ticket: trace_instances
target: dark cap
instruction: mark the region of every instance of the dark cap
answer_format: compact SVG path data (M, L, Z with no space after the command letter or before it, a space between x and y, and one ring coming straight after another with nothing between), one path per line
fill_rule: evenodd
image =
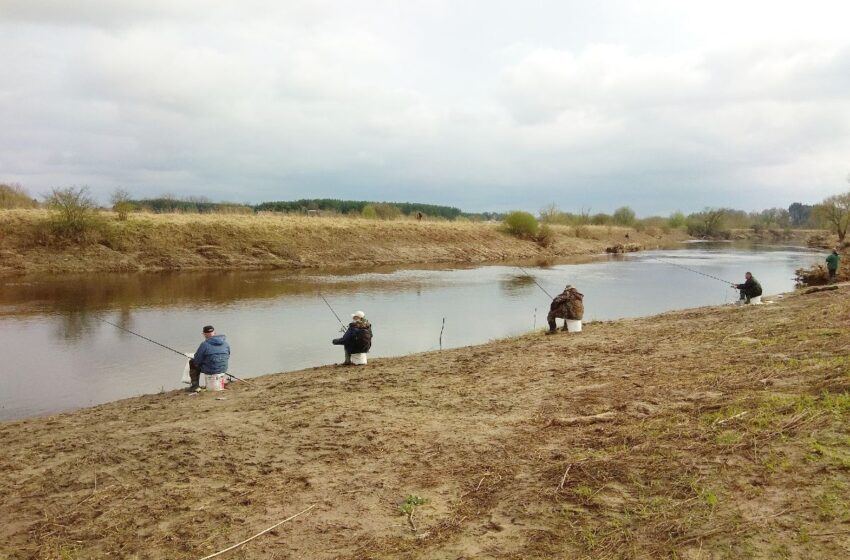
M203 333L207 333L214 332L214 327L210 325L206 325L208 326L204 326L202 330Z

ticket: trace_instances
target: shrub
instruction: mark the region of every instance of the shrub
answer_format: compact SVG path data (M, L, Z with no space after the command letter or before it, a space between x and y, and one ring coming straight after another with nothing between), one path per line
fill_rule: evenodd
M15 184L0 184L0 208L8 209L15 208L36 208L38 204L21 185Z
M370 219L378 219L378 215L374 205L370 204L363 208L361 213L363 218Z
M535 241L542 247L547 248L551 247L554 243L554 234L551 228L548 224L542 224L539 228L537 233L535 237Z
M508 214L502 222L506 232L516 237L524 239L534 239L537 234L539 226L537 219L530 213L522 211L513 211Z
M51 228L55 236L69 241L84 242L91 241L92 234L98 229L98 221L95 212L96 204L89 194L87 187L76 188L71 186L66 188L54 188L50 194L45 196L45 202L51 213Z
M624 206L617 209L614 213L612 217L613 222L618 225L626 226L630 226L634 224L636 216L634 211L628 206Z
M119 220L124 221L128 218L128 213L132 210L133 206L130 200L130 193L124 189L120 188L115 190L110 199L113 205L113 209L118 215Z
M676 211L671 214L668 220L668 226L671 228L682 228L686 226L687 221L685 216L681 211Z

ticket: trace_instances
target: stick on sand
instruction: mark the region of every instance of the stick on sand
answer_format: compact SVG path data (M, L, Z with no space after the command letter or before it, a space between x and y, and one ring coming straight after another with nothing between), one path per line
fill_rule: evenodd
M272 530L280 525L297 517L315 507L315 503L304 510L278 523L243 541L211 555L203 557L201 560L207 560L218 556L245 544L254 539Z

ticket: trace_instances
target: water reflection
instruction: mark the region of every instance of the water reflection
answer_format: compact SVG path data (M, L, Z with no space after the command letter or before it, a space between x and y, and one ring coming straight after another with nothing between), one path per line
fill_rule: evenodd
M537 289L534 277L527 274L518 275L508 276L501 280L500 285L503 292L509 296L515 296L523 294L527 294Z
M98 320L104 319L181 351L192 352L201 341L200 327L210 323L229 338L233 351L230 370L241 378L339 361L340 349L329 342L338 335L339 323L318 295L322 293L344 322L354 310L365 309L375 332L373 358L438 349L442 330L442 348L474 344L542 327L550 300L542 291L558 294L568 282L585 294L586 320L642 316L671 309L732 302L738 295L727 284L666 263L675 263L733 282L750 269L769 294L792 289L794 269L822 259L822 255L795 249L754 248L735 249L726 244L694 246L681 251L661 251L604 257L595 261L539 268L508 266L370 271L330 275L273 271L253 272L92 275L57 278L0 279L0 337L13 351L0 360L0 420L69 409L138 394L177 388L184 361L176 355Z

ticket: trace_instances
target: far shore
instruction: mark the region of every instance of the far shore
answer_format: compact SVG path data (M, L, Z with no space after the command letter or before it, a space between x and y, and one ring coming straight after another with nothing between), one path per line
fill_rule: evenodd
M690 238L684 230L676 228L550 225L552 236L547 243L510 236L498 223L401 219L385 221L346 217L310 217L294 215L164 214L132 214L127 221L119 221L116 214L103 211L99 228L72 242L55 238L47 230L48 213L43 210L0 210L0 276L36 273L127 272L183 270L242 270L371 267L389 265L488 263L524 261L548 264L562 258L603 253L607 250L633 251L669 247ZM735 232L737 238L794 241L803 245L809 232Z

